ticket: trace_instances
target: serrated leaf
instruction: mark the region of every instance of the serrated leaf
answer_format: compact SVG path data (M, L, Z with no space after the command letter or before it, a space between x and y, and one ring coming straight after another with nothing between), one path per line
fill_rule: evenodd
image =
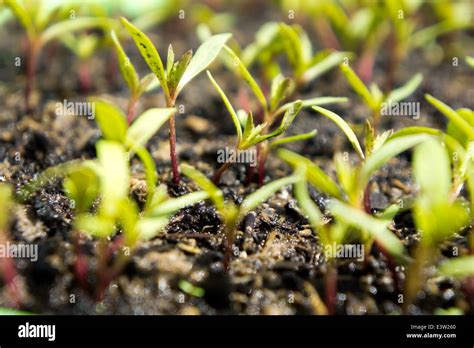
M168 89L166 75L161 58L155 47L149 38L141 31L126 19L122 17L120 22L124 25L131 35L134 41L142 56L150 68L155 74L160 82L160 84L166 96L169 96L169 91Z
M271 196L285 186L295 183L298 177L292 176L287 177L275 180L263 186L254 192L248 195L244 200L240 206L239 211L239 216L244 216L248 212L256 208L260 204L267 200Z
M464 133L466 137L470 140L474 140L474 127L471 126L468 121L467 121L460 115L450 107L441 101L435 98L428 94L426 94L425 97L429 103L435 107L455 125L460 131Z
M340 116L335 113L331 111L317 106L313 106L312 108L332 120L345 134L349 141L352 145L359 157L362 161L365 157L357 137L354 132L350 127Z
M415 76L402 86L390 92L386 99L388 101L395 103L405 99L413 93L419 86L423 80L423 75L419 73L415 75Z
M233 61L234 66L241 75L244 80L249 86L264 110L268 110L268 105L265 97L262 91L259 86L245 66L236 54L228 46L224 46L225 51L228 53Z
M90 102L94 103L95 111L95 119L103 135L106 140L116 141L120 143L124 143L128 126L126 122L126 118L120 109L113 104L107 101L99 99L89 98Z
M183 54L183 55L179 60L174 63L167 78L168 80L168 87L172 96L177 94L175 92L179 82L180 81L192 58L193 54L193 50L189 50Z
M182 76L177 87L176 91L176 95L178 95L184 86L189 83L192 79L209 66L214 60L225 45L226 41L233 35L226 33L212 36L205 41L201 45L198 49L190 62L188 67Z
M235 127L239 145L242 141L242 131L239 119L232 105L223 91L214 79L212 75L208 70L207 73L208 77L215 88L221 97L229 113L230 114Z
M389 222L384 220L379 220L369 215L363 211L352 207L334 199L330 201L329 209L334 216L339 220L353 227L367 232L376 240L391 254L400 257L402 257L404 253L404 248L402 243L387 227Z
M116 51L119 64L120 71L123 78L127 84L132 94L137 93L139 84L138 76L134 67L129 58L126 54L121 45L114 31L112 31L111 34L112 41L114 44Z
M351 68L347 65L341 63L340 68L347 80L353 89L364 101L371 110L375 110L378 109L378 101L374 99L370 92L365 85Z
M132 149L136 147L145 146L148 141L175 112L175 108L152 108L147 110L135 119L127 132L125 143Z
M320 191L324 193L328 194L334 197L340 197L340 191L337 185L324 171L311 161L305 157L298 154L294 152L281 148L277 150L278 156L283 160L295 168L302 164L306 166L306 170L307 180Z

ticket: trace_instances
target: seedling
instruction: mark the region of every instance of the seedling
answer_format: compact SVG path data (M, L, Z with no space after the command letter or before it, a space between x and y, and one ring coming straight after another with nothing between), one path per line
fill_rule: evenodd
M102 132L104 139L117 142L123 145L131 159L135 153L144 165L147 184L147 193L148 197L146 202L147 206L152 202L154 196L157 179L156 169L154 161L152 157L146 148L146 145L149 140L173 114L176 110L173 108L153 108L146 111L136 118L134 122L129 126L125 119L125 115L114 105L106 101L97 99L90 99L95 104L96 112L96 120Z
M20 24L24 27L28 41L28 51L26 56L27 82L25 92L25 102L27 111L31 111L31 94L34 89L36 69L39 57L44 46L51 41L59 39L72 32L97 27L107 28L112 25L112 21L105 18L79 17L81 18L70 17L69 8L63 7L47 7L44 2L37 0L34 5L28 6L21 5L17 0L5 0L5 4L10 8Z
M97 143L97 161L86 161L69 172L64 181L65 190L76 208L75 230L99 238L97 272L98 284L95 290L95 299L101 300L108 285L124 267L131 254L140 241L151 239L164 230L170 216L183 207L203 200L208 197L207 193L201 191L184 195L178 198L168 198L165 186L160 186L145 210L140 212L138 206L129 196L129 184L130 172L126 148L116 141L102 140ZM114 252L123 242L124 246L112 266L108 266L110 259ZM108 243L108 239L116 235L121 230L123 238L118 240L118 245ZM89 213L92 203L100 196L100 203L95 214ZM86 281L79 279L84 285ZM82 270L79 274L87 273Z
M174 52L172 46L169 46L167 60L165 69L161 59L157 50L148 37L141 31L122 16L121 21L133 38L138 49L148 65L159 81L164 94L167 108L171 108L175 106L176 100L179 94L188 83L201 72L208 67L217 56L227 40L231 37L231 34L223 34L215 35L207 39L198 49L194 56L192 50L187 51L178 61L174 62ZM170 154L173 176L173 180L175 184L179 184L179 176L178 161L176 151L176 135L174 115L169 118L169 126Z
M156 77L154 73L150 73L139 79L137 72L130 60L123 49L114 31L112 31L111 36L116 52L121 74L128 87L130 92L130 96L127 109L127 120L128 124L131 124L135 116L138 101L143 94L150 91L156 87Z
M237 134L236 150L244 150L252 146L259 144L259 156L258 160L259 170L259 183L263 184L264 179L265 163L270 149L274 148L285 143L307 139L315 135L314 131L290 137L285 137L268 144L265 141L275 137L284 133L294 120L301 109L310 106L334 103L345 102L347 98L329 97L314 98L307 100L284 103L291 91L293 82L290 78L285 78L279 75L272 80L271 94L268 101L262 90L245 66L235 53L227 45L223 48L231 58L236 69L244 80L249 86L260 104L261 109L258 115L261 121L255 126L252 112L240 111L237 113L227 97L209 72L208 73L209 78L221 97L232 118ZM224 163L218 170L214 177L214 182L218 183L222 174L229 168L230 163ZM244 132L242 132L240 119L237 114L244 114L245 122ZM280 125L273 131L271 131L282 114L283 114Z
M415 251L415 261L408 267L404 307L406 312L416 298L418 292L422 287L426 278L425 267L432 264L439 255L438 246L442 241L451 237L463 227L468 224L469 216L467 209L460 202L452 201L450 196L452 183L452 175L449 157L445 148L437 140L431 139L415 148L413 160L413 170L416 181L420 188L420 192L416 200L413 211L416 225L420 231L421 237Z
M399 102L405 99L409 96L416 90L423 80L423 76L418 73L406 83L402 86L393 90L387 94L383 94L379 87L374 83L371 84L369 88L363 83L349 65L341 64L340 68L351 87L359 96L366 105L371 111L371 123L376 130L380 122L380 120L382 107L388 105Z
M296 181L296 177L292 176L279 179L265 185L247 196L238 207L233 202L225 201L223 192L210 180L202 173L196 169L188 165L181 165L181 172L192 180L204 191L208 193L209 197L220 215L225 227L225 246L224 265L225 269L229 269L232 253L233 245L237 228L247 213L254 209L260 204L265 201L275 193L286 185L290 185Z
M277 56L282 53L285 54L289 63L296 89L309 83L343 62L351 56L348 52L343 52L328 50L322 51L315 54L307 33L299 25L289 25L282 23L271 22L263 25L256 34L256 40L242 51L242 60L248 69L257 62L264 69L264 73L267 79L271 80L282 73L279 65L276 60Z

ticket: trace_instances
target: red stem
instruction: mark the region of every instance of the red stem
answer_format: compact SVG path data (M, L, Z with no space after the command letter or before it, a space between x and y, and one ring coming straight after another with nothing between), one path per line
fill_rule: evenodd
M218 185L224 172L229 168L230 168L231 164L230 162L225 162L227 163L223 163L220 168L216 171L213 177L213 180L214 184Z
M25 104L27 112L31 112L32 110L31 94L35 87L35 73L36 71L39 48L39 43L32 39L28 39L28 47L26 72L27 76L27 81L25 91Z
M261 186L264 184L265 174L265 165L267 157L267 149L262 144L258 144L257 147L258 168L258 185Z
M88 62L85 62L80 64L79 71L79 85L81 93L81 94L86 95L88 94L91 88L91 83L89 67L87 63Z
M133 96L132 96L129 101L127 111L127 121L129 125L132 123L135 117L137 106L137 98Z
M180 178L178 166L178 162L176 150L176 133L174 115L172 115L169 120L169 132L170 154L172 168L173 178L173 184L178 185L180 181Z
M325 277L325 303L328 310L328 315L334 315L336 312L337 290L337 269L333 264L328 264L328 268Z

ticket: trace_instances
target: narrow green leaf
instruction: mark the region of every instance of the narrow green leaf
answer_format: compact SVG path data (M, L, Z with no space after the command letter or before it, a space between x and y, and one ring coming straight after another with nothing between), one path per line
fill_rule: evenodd
M171 44L170 44L168 48L167 58L166 67L166 73L168 77L174 64L174 57L175 57L173 48Z
M285 178L278 179L263 186L254 192L248 195L244 200L240 206L239 211L239 216L244 216L248 212L256 208L260 204L265 201L276 192L285 186L295 183L297 180L296 176L283 177Z
M10 8L17 19L25 29L27 33L30 38L35 36L36 34L34 26L29 14L23 5L21 4L16 0L5 0L4 4Z
M112 236L116 230L115 223L114 219L107 216L93 215L78 215L75 221L75 227L79 230L84 231L96 237L101 238L106 238Z
M313 106L312 108L332 120L345 134L349 141L352 145L359 157L363 160L365 157L357 137L354 132L350 127L340 116L333 112L329 110L317 106Z
M323 59L317 62L307 69L304 73L302 77L304 81L308 82L313 80L324 74L333 68L339 65L343 62L345 58L349 56L349 52L341 52L335 51L337 52L332 52Z
M328 176L326 175L324 171L311 161L305 157L298 154L294 152L281 148L277 150L277 155L283 160L295 168L302 164L307 167L306 172L307 178L309 182L322 192L330 195L334 197L340 197L340 193L339 188L335 182Z
M207 193L221 215L225 215L226 208L222 191L210 180L202 173L193 167L185 164L180 165L180 171L186 176L195 182L201 189Z
M126 144L132 149L136 147L145 146L149 140L171 116L176 111L175 108L153 108L146 111L136 118L130 127L126 135Z
M285 78L281 75L277 75L272 82L271 90L270 111L274 111L279 105L289 94L292 81L289 77Z
M128 196L129 186L129 166L127 156L124 148L122 145L112 141L102 140L96 144L97 155L101 168L100 177L100 181L102 196L101 206L108 217L115 217L118 211L120 201Z
M96 171L89 166L85 165L73 169L65 178L63 185L67 196L74 201L76 211L80 213L86 213L95 199L96 199L99 193L99 179Z
M17 316L18 315L34 315L34 313L23 311L18 310L10 308L2 307L0 307L0 316L13 315Z
M170 96L167 84L167 80L166 75L161 58L155 47L149 38L141 31L126 19L127 18L122 17L120 22L124 25L131 35L134 41L142 56L148 65L155 74L160 82L162 88L166 96Z
M290 64L293 70L297 76L306 65L304 60L302 43L295 28L292 27L284 23L280 23L279 26L284 48Z
M378 109L378 101L374 99L370 92L365 85L359 78L353 70L347 65L341 63L340 68L347 80L353 89L364 101L371 110L375 110Z
M390 253L395 256L402 257L404 253L404 248L402 243L395 234L390 231L387 227L389 222L384 220L379 220L367 214L361 210L354 208L339 201L333 199L330 203L329 209L334 216L341 221L363 231L366 231L386 249Z
M391 93L387 96L386 101L390 101L393 103L398 102L405 99L413 93L419 86L423 80L423 75L419 73L415 75L415 76L402 86L390 92Z
M120 69L123 78L127 84L132 94L134 94L138 91L139 81L138 76L134 67L129 58L126 54L121 45L114 31L112 31L111 34L112 41L114 44L116 51Z
M94 104L95 110L95 119L103 135L106 140L116 141L120 143L124 143L127 130L128 127L126 122L126 118L120 109L113 104L105 100L94 98L88 99Z
M204 289L200 287L198 287L187 281L183 280L181 280L178 285L179 288L185 293L195 297L203 297L205 293Z
M306 133L296 135L287 137L280 138L271 142L270 144L270 148L272 148L272 149L287 143L290 143L298 141L303 141L309 139L313 137L317 134L317 130L313 130L313 131Z
M294 120L299 113L302 108L302 101L298 100L291 104L291 105L286 111L284 115L278 128L269 134L257 137L258 142L260 142L270 138L275 137L281 134L287 130Z
M425 97L429 103L435 107L463 132L469 140L474 140L474 127L469 124L464 118L446 104L426 93Z
M466 63L472 67L474 68L474 57L468 56L466 56L465 59Z
M311 198L309 194L308 189L306 182L306 165L302 165L297 168L297 173L298 179L294 185L294 193L297 200L299 206L307 216L310 223L315 229L321 227L323 224L321 211Z
M463 130L459 128L455 122L449 120L448 123L446 133L454 138L459 142L465 146L469 143L470 140ZM456 113L460 116L470 125L473 130L474 128L474 111L466 108L456 110Z
M106 18L80 17L81 18L68 19L54 24L49 27L41 34L41 38L43 45L52 40L60 37L68 32L74 32L76 31L94 28L100 28L105 31L110 29L116 21Z
M471 276L474 276L474 256L461 256L452 258L444 262L438 267L438 271L441 275L454 277L457 278L463 278Z
M184 207L192 205L210 198L210 194L204 190L202 191L192 192L176 198L171 198L166 200L162 203L154 207L153 208L149 215L154 217L167 216L171 215L177 212Z
M429 139L417 147L414 152L413 161L413 173L416 181L420 187L421 191L420 195L430 201L430 204L441 204L448 201L451 184L451 170L449 158L447 153L440 143L433 139Z
M151 239L157 236L160 232L164 231L164 230L170 220L166 217L158 217L156 218L144 218L139 220L137 224L138 235L140 240L146 241Z
M171 95L177 95L175 92L179 82L181 79L191 61L193 54L193 50L189 50L183 54L183 56L179 60L174 63L167 77L168 81L168 85Z
M176 91L176 95L178 95L184 86L189 83L192 79L205 69L212 63L219 53L224 46L226 42L233 34L226 33L212 36L202 43L196 52L179 82Z
M149 208L153 200L156 188L157 182L158 176L157 178L156 166L154 161L151 155L148 151L145 146L134 147L134 149L137 155L142 163L144 168L147 185L147 197L145 205L145 209Z
M367 159L361 170L360 184L365 187L373 173L374 172L386 163L392 158L414 146L428 139L430 135L421 134L416 135L412 135L396 138L386 142L380 149Z
M232 105L223 91L214 79L212 75L208 70L207 73L208 77L215 88L221 97L226 107L230 114L235 127L239 145L242 141L242 131L238 116L237 115Z
M12 206L13 201L12 198L12 189L9 184L0 183L0 232L1 234L3 230L5 230L7 226L8 220L10 217L10 213L9 213Z
M252 91L257 98L261 105L264 110L268 110L268 105L265 97L262 91L250 73L242 62L236 54L228 46L224 46L225 51L229 54L233 61L234 66L241 75L244 80L249 86Z

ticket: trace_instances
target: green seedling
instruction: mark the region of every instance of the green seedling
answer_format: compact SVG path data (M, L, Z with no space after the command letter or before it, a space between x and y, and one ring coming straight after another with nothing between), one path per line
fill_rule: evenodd
M144 93L152 90L157 87L157 83L158 81L154 73L149 73L140 79L133 65L121 45L114 31L112 31L111 34L112 41L114 45L118 61L121 74L129 89L130 93L126 116L128 124L131 124L135 117L137 105L140 98Z
M474 68L474 57L468 56L466 56L465 59L466 62L470 67Z
M4 285L7 290L7 294L13 306L17 307L21 304L22 300L18 287L16 279L18 273L17 272L16 266L12 258L8 257L0 257L0 275L3 280ZM10 214L14 205L12 189L9 185L0 183L0 245L6 248L6 244L10 241L9 228Z
M224 265L225 269L229 269L232 254L232 250L236 233L239 226L242 220L249 212L268 199L275 193L287 185L290 185L296 181L296 177L292 176L279 179L269 183L263 186L254 192L248 195L238 207L233 202L225 201L223 192L210 180L202 173L196 169L188 165L181 165L181 172L192 180L204 191L208 193L209 197L220 215L225 227L225 246Z
M45 45L54 40L58 40L70 33L86 29L97 28L108 28L112 25L113 21L105 18L81 17L76 18L74 10L67 7L47 6L46 2L38 0L33 2L28 2L28 7L15 0L5 0L5 4L10 8L19 22L25 29L28 42L28 51L26 55L27 82L25 92L25 102L27 110L31 112L31 94L34 89L36 69L41 52Z
M369 88L365 85L351 68L349 65L341 64L340 68L351 87L359 96L366 105L371 111L371 123L376 130L380 122L381 113L383 108L390 107L393 103L397 103L405 99L409 96L416 90L423 80L423 76L421 74L417 74L401 87L393 90L389 94L384 94L376 84L372 83Z
M285 55L289 63L296 89L309 83L340 64L351 56L348 52L342 52L330 50L321 51L315 54L307 33L299 25L288 25L284 23L269 22L263 25L256 34L255 41L243 50L242 55L242 60L245 66L249 68L257 63L262 67L267 80L271 80L282 73L281 69L276 58L281 54Z
M84 162L68 172L64 181L64 189L74 204L76 215L74 226L75 231L88 234L99 239L97 254L98 259L97 268L98 285L95 289L95 299L101 300L108 285L118 275L125 265L134 249L138 246L139 242L151 239L164 230L171 216L180 209L184 207L206 199L208 196L206 192L196 192L184 195L178 198L169 198L166 192L166 187L160 185L145 210L141 212L135 202L130 198L129 191L130 171L127 150L125 146L116 141L102 140L97 143L97 160ZM76 274L82 277L87 274L87 260L76 263ZM121 246L123 247L110 267L111 255ZM96 209L96 213L90 213L91 206L99 197L100 201ZM121 236L115 244L107 241L120 232ZM83 284L87 284L86 279L78 279Z
M175 108L153 108L146 111L137 117L131 125L127 124L125 115L114 105L104 100L96 99L90 99L95 105L95 117L98 125L102 132L104 139L117 142L125 147L131 159L136 154L142 163L144 167L147 184L147 196L146 207L153 201L157 179L156 169L154 161L151 155L146 148L146 144L150 139L175 112Z
M149 38L135 26L122 17L121 22L129 32L141 54L148 65L157 78L163 91L167 107L170 108L174 107L178 96L184 87L201 72L208 67L217 56L226 42L231 36L231 34L223 34L215 35L207 39L198 49L194 55L192 50L187 51L178 61L174 62L174 52L172 46L169 45L166 66L166 70L157 50ZM178 161L176 151L176 135L174 115L169 118L169 126L170 154L173 176L173 180L175 184L179 184L179 176Z
M438 140L431 139L415 148L413 160L413 171L415 179L420 188L420 192L415 202L413 210L415 223L420 232L420 240L415 250L415 260L409 265L405 290L404 310L408 311L410 305L415 301L418 292L422 287L427 276L425 270L426 266L433 264L440 255L439 246L442 241L450 238L469 223L469 217L468 210L458 201L452 201L450 195L452 188L452 172L448 153Z
M267 99L262 90L243 63L233 51L228 46L224 46L224 50L232 60L235 68L244 81L246 82L259 102L261 108L258 115L261 121L255 126L252 112L245 112L244 110L236 112L226 95L208 71L208 75L210 80L220 95L228 111L231 116L236 129L237 138L236 147L238 151L247 149L255 145L259 144L259 153L258 157L259 173L259 183L263 184L265 165L266 160L270 150L285 143L304 140L316 135L314 131L294 136L281 138L268 144L266 141L280 135L286 131L302 108L305 108L316 105L322 105L347 101L347 98L331 97L323 97L284 103L291 92L293 83L291 79L279 75L274 78L272 82L270 97ZM224 163L218 170L214 177L214 182L218 183L222 174L229 168L230 163ZM245 125L242 133L241 119L243 119ZM281 116L280 125L275 128L275 125Z

